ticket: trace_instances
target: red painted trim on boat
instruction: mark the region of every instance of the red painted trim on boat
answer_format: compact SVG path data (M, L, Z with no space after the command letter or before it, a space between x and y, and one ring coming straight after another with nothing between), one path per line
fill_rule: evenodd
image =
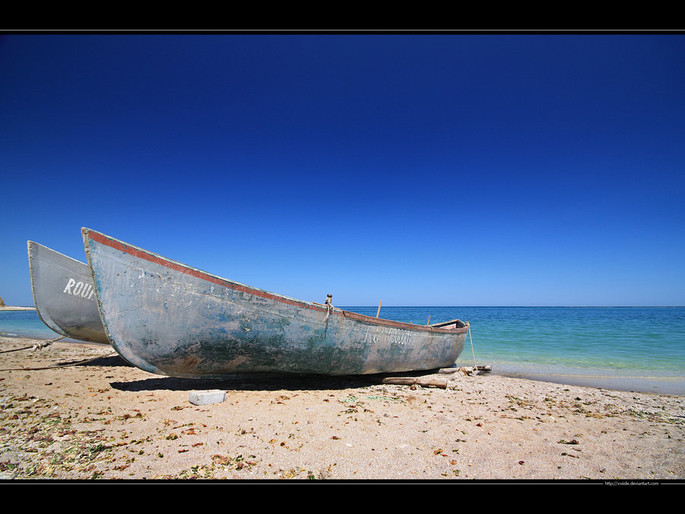
M83 232L86 237L94 241L133 256L206 281L235 290L298 307L326 312L327 308L322 305L313 304L288 298L259 289L247 286L212 275L202 271L163 257L109 237L101 233L84 228ZM333 310L331 314L348 317L362 321L387 326L411 330L447 333L459 333L461 329L445 329L423 325L419 325L383 319L341 310Z
M89 238L97 242L136 257L203 280L236 290L269 299L280 301L295 306L308 307L325 312L325 308L298 302L287 298L278 296L259 289L249 287L203 272L199 270L165 258L119 241L108 237L101 233L88 231L86 234Z

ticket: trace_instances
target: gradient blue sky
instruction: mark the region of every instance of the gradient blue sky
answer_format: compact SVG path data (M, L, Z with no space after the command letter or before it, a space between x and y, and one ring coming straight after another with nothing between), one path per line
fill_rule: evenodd
M330 292L336 305L465 305L685 305L685 34L296 34L169 34L5 34L0 39L0 295L8 304L32 305L25 241L34 240L77 259L85 260L80 230L83 225L217 275L304 300L323 301Z

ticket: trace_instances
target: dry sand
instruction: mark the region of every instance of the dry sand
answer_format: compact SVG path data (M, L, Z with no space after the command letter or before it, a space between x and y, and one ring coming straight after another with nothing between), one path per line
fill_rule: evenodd
M475 375L449 374L447 388L381 384L362 377L325 377L268 375L242 376L222 381L198 381L157 376L127 365L110 347L59 341L43 349L34 349L35 339L0 338L0 479L82 480L219 479L250 480L460 480L592 480L607 483L676 483L685 478L685 396L617 391L504 377L491 373ZM198 406L189 402L190 391L225 390L224 402Z

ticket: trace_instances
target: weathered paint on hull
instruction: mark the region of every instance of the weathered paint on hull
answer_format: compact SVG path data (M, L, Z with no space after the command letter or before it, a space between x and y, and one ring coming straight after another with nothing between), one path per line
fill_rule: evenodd
M450 329L408 324L374 318L315 303L296 300L221 278L171 260L84 228L84 242L105 329L116 351L129 362L149 372L178 377L219 377L235 373L256 372L287 372L337 375L391 372L438 368L453 364L462 350L468 327L463 325Z
M99 313L89 267L85 264L32 241L28 241L29 266L34 303L39 317L50 329L63 336L82 341L109 344Z

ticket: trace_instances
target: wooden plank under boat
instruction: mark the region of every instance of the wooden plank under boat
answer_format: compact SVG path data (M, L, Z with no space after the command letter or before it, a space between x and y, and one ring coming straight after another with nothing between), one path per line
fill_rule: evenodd
M166 258L84 227L82 231L88 261L105 330L115 350L128 362L148 372L186 378L218 378L235 373L258 372L286 372L337 375L350 375L434 369L453 365L463 348L469 325L457 320L436 326L413 324L381 319L342 310L331 305L297 300L219 277Z
M35 307L40 318L51 330L63 336L82 341L109 344L98 310L90 270L87 264L71 258L33 241L27 241L31 284Z

